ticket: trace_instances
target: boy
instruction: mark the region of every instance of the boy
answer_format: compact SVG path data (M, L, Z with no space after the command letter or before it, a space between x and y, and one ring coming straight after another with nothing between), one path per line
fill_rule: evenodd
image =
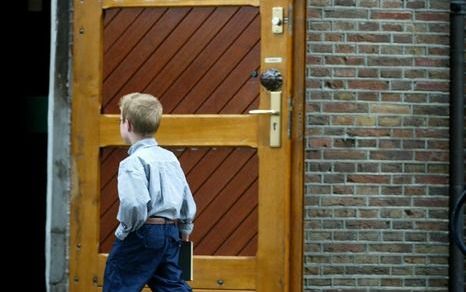
M162 115L162 107L159 101L152 95L140 93L132 93L122 97L120 101L120 133L125 142L131 144L128 152L129 156L120 163L118 175L118 192L120 203L117 219L120 223L115 232L116 238L106 263L103 292L132 292L141 291L146 284L155 292L176 292L193 291L181 278L181 273L178 263L180 239L187 241L193 227L192 221L196 211L196 206L184 174L176 157L173 153L158 146L156 141L153 137L158 128Z

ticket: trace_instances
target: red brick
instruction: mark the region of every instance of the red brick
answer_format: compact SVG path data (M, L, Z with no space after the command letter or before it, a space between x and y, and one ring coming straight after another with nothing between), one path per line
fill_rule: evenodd
M428 162L437 161L448 161L449 154L445 151L442 152L438 151L416 151L415 154L415 160L420 161L430 161Z
M380 70L381 74L381 77L386 78L401 78L402 76L402 70L398 69L382 69Z
M376 31L380 30L380 24L377 22L361 22L358 27L360 31Z
M335 5L338 6L354 6L355 4L355 0L335 0Z
M394 31L399 32L403 31L403 27L399 24L386 23L388 24L382 24L382 30L385 31Z
M316 89L320 88L320 82L316 80L307 80L306 83L306 87L309 88L314 88Z
M435 22L437 23L432 23L428 24L428 28L429 32L441 33L448 34L449 32L449 24L447 23L441 23ZM430 47L429 49L431 49ZM446 55L448 55L447 53Z
M424 0L419 0L415 1L410 1L406 3L406 8L411 9L416 9L425 8L426 5L426 1Z
M416 13L415 11L415 18L416 20L429 21L435 21L448 22L449 18L449 14L444 12L421 12L417 11Z
M447 105L437 105L433 104L431 105L414 105L413 108L413 113L416 115L420 115L439 116L445 116L445 117L449 115L449 109Z
M323 197L322 200L322 207L327 206L365 206L365 199L361 197L356 197L354 198L346 196L344 197Z
M313 67L311 68L310 69L310 73L312 77L325 77L330 76L330 70L329 68L321 67Z
M338 68L334 69L334 76L339 77L354 77L356 74L356 69L350 68Z
M368 248L370 252L380 252L399 253L411 253L413 250L413 245L411 244L406 244L398 243L396 244L390 243L388 244L369 244Z
M380 90L384 90L388 89L388 81L368 80L356 80L352 81L348 81L348 88L357 89L361 89Z
M406 12L395 11L391 12L372 12L372 19L378 19L397 20L410 20L412 17L412 13L410 12Z
M354 45L346 44L337 44L335 48L335 52L338 53L355 53L356 51L356 47Z
M403 2L396 0L384 0L381 5L382 5L383 8L402 8L402 6Z
M379 1L377 0L360 0L359 3L359 7L378 7L379 3Z
M325 64L330 65L341 65L346 64L346 57L340 56L326 56L325 59Z
M410 199L408 198L401 198L398 196L394 196L396 197L378 198L371 198L369 202L370 207L371 206L380 206L387 207L400 206L404 206L409 205Z
M312 31L330 31L331 29L331 22L330 22L312 21L309 25L309 29Z
M372 92L369 91L365 92L358 92L358 94L359 100L364 101L377 101L378 95L378 93L376 92Z
M334 27L334 30L339 31L351 31L355 30L356 26L356 23L352 21L348 21L340 20L338 21L333 23Z
M341 8L343 9L331 9L325 10L325 14L324 17L329 18L342 18L349 19L347 18L358 19L367 19L368 15L368 11L367 10L349 9L345 9Z
M377 160L411 160L414 158L414 154L412 151L394 150L396 151L382 150L377 150L375 151L370 151L370 159Z
M328 103L324 104L323 109L325 112L330 113L334 112L335 113L366 113L368 112L368 108L366 104L360 104L345 102L342 102L338 103Z
M313 65L320 64L322 63L322 59L321 57L311 56L308 55L306 58L307 64Z
M387 57L383 56L385 57L374 57L368 58L368 65L371 66L384 66L393 67L410 66L412 63L412 58L402 57Z
M311 52L312 53L331 53L333 49L332 46L333 45L319 44L313 44L310 46Z
M415 183L418 184L443 185L449 184L448 183L448 176L432 175L426 175L422 176L416 176L415 179Z
M366 128L362 129L350 129L348 130L348 134L351 134L353 136L366 137L385 137L390 136L390 130L385 129L371 128Z
M354 118L350 116L337 116L332 118L332 125L352 125L354 120Z
M383 113L388 114L386 113L393 114L410 114L411 112L409 105L403 104L376 104L371 107L371 112L376 113Z
M387 287L395 287L402 286L402 282L403 283L401 279L399 279L391 277L392 278L382 279L381 284L382 286Z
M325 88L334 89L339 89L344 88L344 84L342 80L328 80L324 82L324 84Z
M365 244L354 244L350 243L344 244L328 243L330 244L324 244L323 249L324 252L361 252L365 251Z
M441 56L448 56L449 53L449 49L447 48L429 48L428 51L428 55Z
M348 267L346 271L348 275L349 274L363 274L382 275L387 275L389 272L389 268L385 267L377 266L357 266L353 267Z
M348 175L347 182L358 183L372 184L376 183L378 184L383 183L388 184L390 181L390 177L382 175L362 175L350 174L352 175Z
M448 45L449 43L449 39L448 35L441 35L428 34L424 35L418 35L415 40L415 43L418 44L423 44L442 45Z
M310 138L309 141L309 147L314 148L312 149L319 148L326 148L331 146L333 144L331 143L332 139L330 138Z
M344 40L345 35L341 33L326 33L325 36L325 41L332 42L340 42ZM331 52L330 50L329 52Z
M378 69L364 68L362 68L358 70L358 77L367 78L374 77L378 77Z
M415 89L420 91L424 90L425 91L441 91L445 92L449 90L449 84L447 81L443 82L437 82L431 81L429 82L416 82Z
M445 138L445 139L449 137L449 132L441 129L415 129L416 137L421 138Z
M393 38L393 42L395 43L408 44L413 43L413 36L408 34L400 34L398 35L394 35Z
M382 92L381 94L382 96L381 101L388 102L400 102L402 99L402 95L399 93Z
M362 34L364 33L358 34L351 33L349 34L348 34L347 38L349 42L365 42L382 43L386 43L390 42L390 36L386 34Z
M393 90L404 91L408 91L412 89L413 82L411 81L391 81L391 89Z
M307 36L307 40L310 41L312 41L317 42L322 40L322 34L320 33L309 33Z
M322 9L314 8L308 8L307 11L307 17L313 19L321 19L322 15ZM313 6L320 6L315 3L316 2L320 1L321 0L314 1L316 0L313 0ZM325 0L321 2L329 2L329 0ZM329 5L327 4L323 4L323 6Z
M361 159L365 159L367 154L363 151L345 150L326 150L324 153L324 159L331 159L346 160Z
M430 58L416 58L415 61L415 66L424 67L444 67L442 68L448 67L448 59L442 58L443 59L434 58L436 59Z
M408 78L414 79L417 78L426 78L427 74L426 70L416 69L406 69L404 72L405 77Z
M378 45L372 45L360 44L359 46L358 44L359 51L360 53L365 54L378 54L379 52L380 46Z
M414 136L414 131L410 129L394 129L393 132L393 137L398 137L403 138L401 137L408 138L413 138Z

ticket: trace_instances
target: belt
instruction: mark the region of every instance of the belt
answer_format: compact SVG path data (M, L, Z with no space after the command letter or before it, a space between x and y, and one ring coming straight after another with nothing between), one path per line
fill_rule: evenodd
M172 220L161 217L149 217L146 221L147 224L161 224L159 225L166 224L177 224L178 222L178 220Z

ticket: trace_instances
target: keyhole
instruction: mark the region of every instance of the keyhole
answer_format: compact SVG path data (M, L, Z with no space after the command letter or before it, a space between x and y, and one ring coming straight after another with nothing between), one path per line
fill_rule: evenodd
M273 130L276 131L277 124L275 121L273 124Z

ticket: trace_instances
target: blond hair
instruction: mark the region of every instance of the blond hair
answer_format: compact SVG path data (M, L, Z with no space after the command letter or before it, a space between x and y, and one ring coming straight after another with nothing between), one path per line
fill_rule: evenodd
M119 103L122 119L131 122L135 132L145 136L153 134L156 132L160 124L163 110L162 106L158 99L152 95L143 93L136 92L125 95L121 98Z

